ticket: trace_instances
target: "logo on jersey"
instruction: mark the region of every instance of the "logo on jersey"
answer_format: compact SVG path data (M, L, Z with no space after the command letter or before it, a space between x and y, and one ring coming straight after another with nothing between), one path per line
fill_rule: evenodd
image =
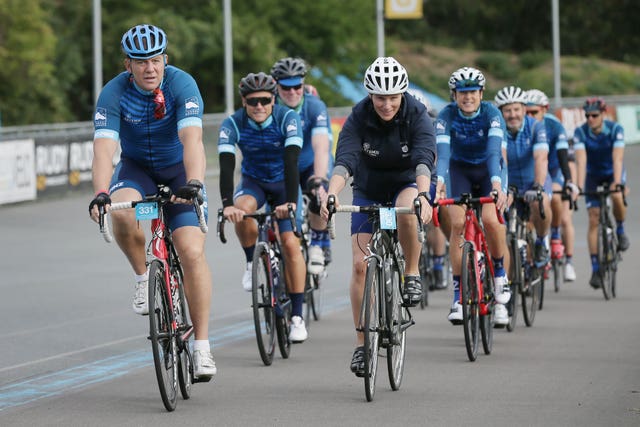
M197 97L192 97L185 100L185 115L188 116L197 115L199 114L200 106Z
M295 119L293 119L289 121L289 122L286 126L286 130L287 136L292 136L296 135L298 131L298 127L296 122Z
M623 134L622 132L618 132L616 135L616 139L619 140L625 139L624 138Z
M94 123L96 127L102 127L107 125L107 112L105 108L99 107L96 110L94 118Z
M318 126L327 125L327 120L328 118L326 114L324 113L322 113L317 116L316 121Z
M220 130L219 135L219 139L222 140L226 141L229 139L230 131L231 133L230 129L226 128L227 127L222 127Z
M362 146L364 152L371 157L378 157L380 153L378 150L375 150L371 149L371 147L369 143L365 142Z
M436 122L435 128L437 132L444 132L446 125L444 121L439 119Z
M491 119L490 127L493 128L500 128L501 126L500 120L496 118L495 117L492 121Z

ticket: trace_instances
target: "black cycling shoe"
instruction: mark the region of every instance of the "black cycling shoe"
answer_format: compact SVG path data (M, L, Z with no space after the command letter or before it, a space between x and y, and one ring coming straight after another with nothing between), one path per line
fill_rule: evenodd
M447 288L448 284L445 278L444 277L444 272L441 268L441 270L437 270L433 269L435 285L434 283L434 289L438 290L442 290Z
M618 249L621 253L625 251L629 248L630 244L630 243L629 239L626 234L622 233L618 235Z
M415 306L419 303L422 298L422 285L419 276L405 276L404 281L404 289L402 295L403 305L407 307L411 307Z
M602 278L599 272L594 271L589 282L590 286L595 289L598 289L602 287Z
M364 357L365 355L365 350L363 346L361 347L357 347L354 351L351 362L350 367L351 371L358 377L364 377L365 371L365 361Z

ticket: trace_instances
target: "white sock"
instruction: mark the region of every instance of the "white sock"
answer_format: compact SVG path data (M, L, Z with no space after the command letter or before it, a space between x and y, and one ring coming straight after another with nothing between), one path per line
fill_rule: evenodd
M209 340L194 340L193 345L193 350L196 351L207 351L207 352L211 350L211 348Z
M148 281L148 277L149 277L148 271L141 275L135 274L134 274L136 282Z

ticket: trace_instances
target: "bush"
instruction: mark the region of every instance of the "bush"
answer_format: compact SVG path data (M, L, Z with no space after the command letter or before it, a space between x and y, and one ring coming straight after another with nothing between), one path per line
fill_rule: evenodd
M497 78L503 80L514 80L518 75L519 69L518 65L511 55L499 52L482 52L476 59L476 63L480 70L489 74L491 74Z

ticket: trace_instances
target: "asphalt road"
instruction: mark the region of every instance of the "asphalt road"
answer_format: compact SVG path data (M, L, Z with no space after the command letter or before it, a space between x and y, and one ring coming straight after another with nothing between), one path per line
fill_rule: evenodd
M338 218L338 237L333 245L334 261L330 268L323 319L310 325L310 340L294 347L288 361L277 356L272 366L263 367L256 348L248 294L240 286L244 258L230 225L226 229L230 242L222 246L211 229L206 253L213 271L214 289L210 327L219 374L211 383L195 384L191 400L179 400L176 412L166 413L158 393L147 336L147 318L135 315L131 310L132 274L115 244L105 244L86 212L89 195L0 207L0 320L0 426L76 426L253 425L279 426L380 425L392 424L441 426L481 424L505 426L640 426L640 290L634 265L640 254L639 200L632 192L626 225L632 244L620 268L617 299L608 301L587 285L590 270L585 240L586 211L583 207L576 215L577 239L575 260L579 281L565 284L557 295L548 285L544 310L538 313L533 327L528 328L521 322L513 333L496 329L493 354L467 361L462 329L446 322L451 291L431 293L431 305L425 310L413 309L416 325L409 329L405 377L400 391L392 392L383 369L380 373L374 402L365 402L363 382L351 374L348 367L355 342L347 296L350 264L347 215ZM640 184L640 146L627 147L626 159L632 191ZM217 182L208 180L214 216L218 205Z

